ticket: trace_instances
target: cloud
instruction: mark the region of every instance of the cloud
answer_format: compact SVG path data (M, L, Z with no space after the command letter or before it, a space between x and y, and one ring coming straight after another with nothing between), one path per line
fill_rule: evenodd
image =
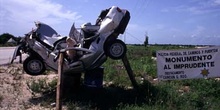
M195 28L191 33L190 37L187 39L191 39L189 41L190 45L191 43L194 44L209 45L219 45L220 35L214 32L214 33L207 30L209 29L203 26L196 26Z
M220 5L220 0L213 0L214 5Z
M182 6L182 9L180 10L185 10L186 12L190 12L192 14L205 14L218 12L217 13L220 11L220 6L219 8L220 4L220 0L202 0L204 1L199 0L197 1L195 1L191 3L193 5L188 5Z
M159 10L164 13L171 12L184 12L189 13L195 15L202 14L215 13L219 13L220 9L220 0L192 0L184 2L186 3L178 6L170 7L168 7L164 8L166 9L164 9Z
M160 11L164 13L170 12L170 10L168 9L161 9Z
M10 31L11 28L9 27L13 27L14 30L20 31L26 27L21 27L24 26L31 26L31 23L32 25L34 21L42 21L48 24L54 25L58 25L63 23L66 22L71 22L79 20L82 17L78 13L70 10L65 9L65 8L63 5L53 2L49 0L3 0L5 1L2 0L1 3L2 4L0 8L0 17L3 19L0 19L1 20L0 26L2 26L7 27L2 31ZM14 26L15 27L11 26L16 24L17 28ZM2 33L1 30L0 33Z
M202 26L197 26L196 28L192 33L191 37L201 36L205 36L204 35L206 28Z
M156 24L155 27L156 30L163 30L165 27L165 25L163 24Z

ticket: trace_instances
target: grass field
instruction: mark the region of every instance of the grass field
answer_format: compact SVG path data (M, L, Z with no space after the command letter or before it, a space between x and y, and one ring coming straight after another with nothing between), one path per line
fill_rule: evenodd
M121 60L113 60L109 59L103 64L104 70L104 84L103 88L87 88L83 86L80 87L79 91L72 93L64 94L64 98L63 103L69 110L77 109L82 110L86 109L99 110L109 110L107 109L118 110L218 110L220 107L220 82L218 78L208 79L196 79L186 80L164 81L158 81L157 78L156 61L154 56L157 50L177 49L186 48L193 48L193 46L187 47L181 46L160 46L156 45L147 47L141 46L127 45L128 50L127 55L128 58L135 75L135 79L137 80L139 87L138 89L133 89L130 81L123 64ZM45 80L39 80L37 81L29 82L29 86L33 86L32 91L39 93L45 93L45 88L49 88L50 92L35 100L40 100L43 106L47 106L55 101L55 93L52 88L54 88L56 84L54 80L50 83L46 84ZM40 85L47 85L46 87ZM1 95L0 98L1 101Z

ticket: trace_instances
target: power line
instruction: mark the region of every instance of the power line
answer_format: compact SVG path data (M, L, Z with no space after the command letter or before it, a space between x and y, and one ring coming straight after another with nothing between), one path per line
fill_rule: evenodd
M143 44L143 41L139 40L136 36L135 38L131 33L126 32L129 36L130 34L130 36L138 41L139 41L139 43Z
M140 15L141 17L143 13L145 13L146 9L144 8L147 8L148 4L149 6L150 0L145 0L141 1L141 5L140 3L139 10L137 12L136 14L135 12L135 17L139 19L141 18ZM145 15L145 16L146 16L147 15ZM143 18L143 17L142 16L142 18Z
M133 11L134 15L135 16L136 16L138 12L139 12L137 6L138 8L139 2L141 0L136 0L136 2L133 9L134 13Z

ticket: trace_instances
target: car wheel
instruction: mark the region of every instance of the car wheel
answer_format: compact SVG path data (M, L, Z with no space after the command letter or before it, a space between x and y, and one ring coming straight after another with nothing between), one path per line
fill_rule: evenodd
M38 58L32 57L28 57L28 59L27 57L23 63L23 67L25 72L30 75L34 76L43 74L44 73L46 69L44 64L42 60Z
M108 44L104 46L107 46L105 47L105 51L106 55L112 59L117 60L123 58L125 55L127 50L126 45L123 41L117 39L111 42L107 43Z

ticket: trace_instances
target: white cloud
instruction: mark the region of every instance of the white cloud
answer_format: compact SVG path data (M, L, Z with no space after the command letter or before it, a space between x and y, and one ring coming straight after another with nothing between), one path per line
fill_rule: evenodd
M191 33L191 35L189 39L190 39L189 41L195 44L210 45L219 45L220 36L218 32L213 31L213 32L208 30L208 28L200 25L201 26L196 26L195 28Z
M128 29L136 30L136 29L140 27L138 24L133 24L129 23L127 27L128 27Z
M153 28L153 29L158 30L162 30L166 28L166 25L162 24L156 24Z
M160 11L166 13L171 11L168 9L161 9Z
M197 26L195 30L193 31L192 32L191 38L192 37L200 36L198 37L203 36L204 36L204 35L206 28L202 26Z
M169 10L173 10L177 12L186 12L192 14L204 14L215 13L219 13L220 9L220 0L192 0L190 1L189 2L189 3L174 7L170 7Z
M213 3L217 5L220 5L220 0L214 0Z
M32 28L28 26L34 25L33 24L34 21L41 21L51 25L59 25L64 24L67 22L71 23L80 19L81 17L81 15L80 15L76 12L65 9L65 7L63 5L47 0L1 0L0 15L2 22L1 20L0 26L4 26L5 28L1 30L0 29L0 34L4 32L10 32L11 29L14 29L13 32L18 31L14 34L19 34L22 29L27 31L27 27L28 29Z

